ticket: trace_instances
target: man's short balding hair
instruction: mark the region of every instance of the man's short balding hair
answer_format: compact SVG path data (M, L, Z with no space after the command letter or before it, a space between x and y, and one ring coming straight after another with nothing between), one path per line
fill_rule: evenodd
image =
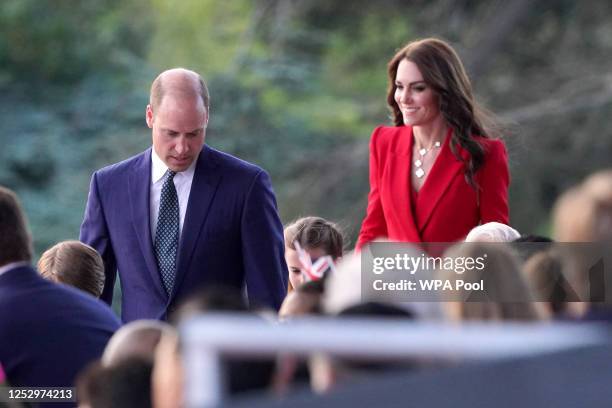
M151 86L150 95L150 104L154 114L156 109L160 106L164 96L169 93L187 97L198 95L202 100L207 113L209 110L210 99L208 89L202 77L197 72L182 68L174 68L163 72L156 77ZM168 88L167 79L163 79L170 73L182 73L185 78L192 77L194 82L189 85L189 81L185 81L179 86L174 85L171 91Z
M27 227L26 218L18 199L14 192L4 187L0 186L0 266L6 265L10 263L23 261L30 262L32 258L32 243L30 234Z

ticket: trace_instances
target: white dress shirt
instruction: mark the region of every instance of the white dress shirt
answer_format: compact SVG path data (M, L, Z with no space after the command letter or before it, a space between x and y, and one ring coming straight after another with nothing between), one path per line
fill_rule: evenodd
M154 243L156 232L160 203L161 192L164 180L163 176L169 168L166 165L156 153L153 147L151 156L152 164L151 169L152 173L151 177L150 200L150 216L151 234ZM194 175L197 157L190 166L185 171L176 173L173 179L178 197L180 222L179 227L179 237L182 232L189 196Z

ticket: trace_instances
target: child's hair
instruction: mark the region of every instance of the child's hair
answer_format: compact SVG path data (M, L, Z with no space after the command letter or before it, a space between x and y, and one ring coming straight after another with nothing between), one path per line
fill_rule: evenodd
M298 242L302 248L307 249L321 248L335 260L343 256L343 237L342 233L337 225L320 217L311 216L298 219L287 226L284 231L285 246L291 249L296 250L294 242Z
M43 253L39 261L38 266L41 276L48 280L73 286L90 294L99 298L102 293L105 281L104 266L103 260L97 251L93 248L78 241L73 240L60 242Z

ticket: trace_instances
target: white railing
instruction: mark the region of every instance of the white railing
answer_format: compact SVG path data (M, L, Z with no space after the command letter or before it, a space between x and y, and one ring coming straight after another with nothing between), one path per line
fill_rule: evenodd
M605 328L588 324L514 323L495 324L473 323L458 325L405 321L401 320L307 318L280 324L273 324L256 317L232 314L208 314L187 321L180 328L182 353L185 369L185 395L188 408L211 408L220 405L224 397L220 358L224 355L271 356L279 352L286 352L299 355L308 355L316 351L338 356L369 358L373 359L412 358L479 360L519 357L574 348L610 343L610 337Z

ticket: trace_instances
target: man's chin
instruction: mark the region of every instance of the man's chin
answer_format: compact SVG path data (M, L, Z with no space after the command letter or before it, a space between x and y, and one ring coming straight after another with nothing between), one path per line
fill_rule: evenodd
M174 160L170 160L167 164L168 168L175 172L181 172L187 170L191 164L192 164L193 160L180 161Z

